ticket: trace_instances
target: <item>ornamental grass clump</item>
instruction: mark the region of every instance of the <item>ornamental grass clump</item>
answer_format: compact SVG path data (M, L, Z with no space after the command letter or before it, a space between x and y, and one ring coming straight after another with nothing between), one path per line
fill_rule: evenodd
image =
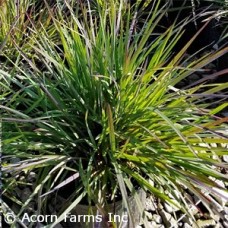
M32 37L34 36L38 37L38 35L41 31L45 31L54 40L55 36L53 29L50 23L51 18L47 10L42 10L42 3L32 0L15 0L17 1L2 0L0 3L0 63L1 65L6 62L11 67L11 61L15 62L20 60L20 56L17 51L18 48L20 48L29 55L30 59L36 55L32 55L32 51L30 48L32 43L34 44ZM37 29L34 33L34 27L35 23Z
M70 14L69 20L63 20L64 16L61 11L54 15L49 7L53 22L62 44L58 46L43 32L31 47L45 67L45 71L40 71L40 66L30 60L22 50L18 50L25 60L30 64L30 68L15 67L20 73L14 77L12 82L21 88L17 92L10 91L10 96L6 98L1 106L3 126L3 173L9 175L9 180L4 182L3 195L20 206L20 211L14 212L18 222L32 200L38 201L37 211L44 211L47 197L53 197L63 188L73 184L70 194L65 196L65 201L58 213L58 220L51 224L52 228L63 219L64 215L81 202L96 206L99 213L105 217L109 203L122 199L131 220L131 214L128 198L131 194L138 200L137 190L140 188L184 211L190 216L189 201L183 196L185 188L199 197L210 212L215 214L216 210L206 196L206 192L216 197L225 197L227 191L212 181L210 177L224 181L228 178L217 170L225 166L219 158L227 153L228 138L227 119L216 116L227 104L223 104L213 109L207 109L211 104L203 102L205 97L212 97L217 92L227 87L228 83L223 84L199 85L186 90L175 88L176 84L196 71L201 71L204 66L223 54L227 49L208 54L197 60L188 59L187 64L183 57L188 47L194 41L194 36L179 53L172 53L172 49L183 32L181 27L172 26L160 35L154 34L154 40L149 44L148 40L165 12L164 8L159 7L159 1L155 4L143 27L139 32L134 30L137 14L137 8L130 8L120 0L119 5L111 1L94 6L86 4L79 10L71 8L67 3ZM18 184L13 177L20 175L22 171L38 173L34 193L23 203L12 194L12 187ZM10 210L6 200L3 205L4 210ZM137 200L138 207L143 211L145 207ZM3 77L7 79L12 77L5 71ZM170 198L167 192L174 196L174 200Z

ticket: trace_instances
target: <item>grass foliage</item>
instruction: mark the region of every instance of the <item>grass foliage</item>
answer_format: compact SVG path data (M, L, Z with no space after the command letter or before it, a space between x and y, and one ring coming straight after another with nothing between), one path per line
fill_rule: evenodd
M227 182L227 177L218 171L226 166L220 161L221 156L227 154L228 137L227 126L227 118L219 118L216 114L228 105L224 103L212 109L209 101L217 92L226 88L228 84L197 85L185 90L175 87L179 82L196 71L201 71L203 67L225 53L227 48L208 54L196 60L190 57L186 59L185 54L188 47L196 37L191 38L184 48L178 53L173 53L173 48L178 39L181 39L182 27L171 26L166 32L158 35L154 33L154 29L166 12L159 7L159 1L155 4L143 28L139 31L134 30L137 14L137 8L131 8L121 0L119 4L109 1L99 4L84 4L73 8L66 1L65 6L69 15L66 19L63 10L46 6L55 36L60 40L53 39L52 33L46 32L46 27L34 24L31 42L26 43L35 58L31 58L24 46L16 45L17 54L23 58L23 62L13 62L13 71L0 70L1 84L5 91L1 96L3 159L3 196L7 199L3 203L3 212L12 211L7 202L14 202L19 209L13 212L17 218L17 222L21 224L20 217L26 210L34 199L37 203L37 212L44 211L48 197L53 197L65 185L75 183L74 188L59 212L59 220L52 227L62 219L64 213L68 212L84 198L89 205L96 205L101 214L105 216L108 204L115 201L116 195L121 195L126 208L130 210L128 199L129 194L137 196L137 189L141 188L188 213L189 202L184 196L184 188L186 187L201 199L211 213L215 213L215 208L204 194L205 190L216 197L224 197L227 191L216 184L210 177ZM24 203L15 193L15 188L19 185L27 185L26 181L20 180L21 174L26 175L34 171L37 175L36 185L31 196ZM151 43L147 42L151 35L155 37ZM8 35L1 33L2 40ZM174 196L174 200L170 198L167 192ZM143 212L143 206L139 203L139 206ZM11 30L9 25L5 31Z

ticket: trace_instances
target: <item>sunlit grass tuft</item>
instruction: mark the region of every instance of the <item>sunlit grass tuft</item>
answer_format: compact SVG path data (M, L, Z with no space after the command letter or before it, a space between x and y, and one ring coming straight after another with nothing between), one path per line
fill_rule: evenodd
M39 210L43 209L45 198L58 191L67 179L67 170L74 173L72 180L76 182L75 188L60 214L59 219L53 226L63 218L63 214L69 211L85 197L89 205L95 204L102 214L105 214L104 206L114 201L114 196L120 193L126 207L130 209L127 198L129 194L134 194L139 187L187 212L189 203L183 196L183 188L187 187L192 192L200 197L211 213L210 203L200 190L210 189L212 195L218 195L214 188L227 192L208 177L227 181L227 177L215 170L225 166L219 158L227 153L224 145L228 144L227 118L214 117L224 106L210 110L206 109L209 104L203 102L202 96L196 94L204 87L203 96L211 96L228 85L200 85L184 90L176 88L177 83L225 53L226 48L217 52L189 62L188 66L184 66L183 57L188 47L195 38L194 36L179 53L173 54L172 50L177 40L181 38L182 30L172 26L165 32L155 38L150 44L148 39L164 13L156 4L151 11L151 15L139 34L131 30L135 22L133 17L134 13L123 3L117 6L112 2L96 6L96 12L89 4L79 12L77 8L73 10L68 4L70 15L69 20L63 20L64 16L61 11L54 15L49 9L55 28L59 35L61 42L59 46L44 32L33 38L36 44L29 44L47 70L43 71L19 48L17 49L30 66L30 68L15 67L20 74L13 79L20 89L11 93L11 100L6 100L2 106L4 156L14 156L20 159L17 168L6 159L4 170L10 173L35 170L39 174L35 191L18 213L19 218L32 198L39 199ZM174 190L181 196L182 202L170 199L165 190L173 194ZM10 81L10 76L4 72L4 78ZM149 180L154 180L154 187ZM217 147L211 146L212 142ZM201 103L197 104L202 99Z

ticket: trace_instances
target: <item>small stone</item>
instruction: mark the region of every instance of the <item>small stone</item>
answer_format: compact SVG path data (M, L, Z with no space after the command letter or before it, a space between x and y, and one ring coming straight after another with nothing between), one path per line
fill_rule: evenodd
M183 228L192 228L192 226L187 223L184 223Z
M171 227L172 225L172 228L178 228L178 224L176 220L172 217L172 215L166 212L161 210L160 212L159 212L166 227Z
M169 227L174 228L179 228L178 222L172 217L171 216L170 224L171 222L171 226Z
M146 211L151 212L152 212L156 211L157 207L152 198L150 197L149 197L146 199L145 206Z
M170 221L172 216L168 213L164 211L160 210L162 211L159 212L165 225L168 226L170 226Z
M166 212L171 213L174 211L172 207L166 203L164 203L164 207L166 211Z
M157 224L161 224L162 223L162 219L160 215L156 214L153 214L152 218Z
M153 220L152 215L150 212L146 211L145 210L145 214L148 220L148 221L152 221Z
M223 158L223 161L228 163L228 155L223 155L222 160Z

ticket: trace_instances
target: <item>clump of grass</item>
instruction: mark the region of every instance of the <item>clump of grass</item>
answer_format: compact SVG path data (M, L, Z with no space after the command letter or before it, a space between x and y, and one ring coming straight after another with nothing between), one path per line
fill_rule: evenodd
M176 89L175 84L223 54L227 49L221 50L213 54L208 54L197 60L188 61L188 65L182 60L185 52L195 37L193 37L179 53L172 55L172 49L182 33L181 28L171 27L165 32L154 39L151 43L146 42L164 13L159 7L159 1L154 6L142 30L138 34L132 31L135 24L134 16L138 11L133 11L121 1L118 6L111 2L96 5L96 11L92 11L90 3L78 11L67 5L71 14L68 20L63 20L63 14L60 10L55 17L49 9L56 30L61 40L61 48L44 32L30 46L46 67L47 71L42 71L27 56L21 48L20 53L29 64L31 68L16 67L20 74L13 79L21 89L16 92L11 92L11 100L7 100L1 107L4 128L3 143L5 164L2 171L20 175L20 171L29 171L34 170L39 173L36 187L32 195L23 205L17 215L19 219L32 199L38 199L38 212L43 210L46 197L70 182L76 182L75 188L60 211L58 219L52 227L63 219L64 213L68 212L86 197L88 205L96 205L100 213L105 216L107 204L115 201L115 196L120 193L126 208L131 215L128 199L129 194L136 196L139 187L154 194L155 196L188 212L189 202L183 197L183 188L186 187L200 198L210 212L214 212L209 201L204 195L203 190L210 191L216 198L220 195L219 191L227 192L208 177L227 181L227 177L211 167L224 167L219 158L226 153L228 140L226 119L214 116L228 104L224 104L212 110L207 109L208 103L198 103L204 97L208 97L221 90L228 84L218 85L200 85L187 90ZM20 158L17 168L7 160L7 156ZM12 180L6 184L3 194L15 201L8 192L9 186L13 184ZM181 201L170 199L164 190L174 195L177 200L180 196ZM72 173L71 180L66 178L68 170ZM203 94L196 93L203 87ZM143 205L137 204L143 212ZM5 73L4 78L11 78ZM173 192L178 191L178 198ZM156 185L152 186L150 180Z

